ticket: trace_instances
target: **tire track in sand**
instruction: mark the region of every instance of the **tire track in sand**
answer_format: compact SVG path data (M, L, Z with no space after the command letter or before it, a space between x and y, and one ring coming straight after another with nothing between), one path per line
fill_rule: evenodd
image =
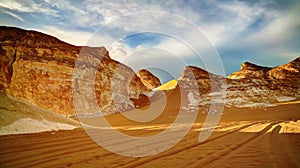
M223 163L225 161L232 157L234 155L241 151L249 145L255 143L255 141L260 139L261 138L269 131L277 131L277 127L273 127L280 123L283 121L275 121L277 122L272 122L265 127L265 128L248 138L238 142L240 143L233 144L230 146L220 151L218 151L212 154L208 157L202 159L197 162L196 162L189 166L189 167L193 168L204 167L208 167L208 168L212 167L216 167Z
M261 124L263 126L263 130L257 133L253 136L239 137L239 142L236 142L236 136L234 136L239 134L239 130L247 129L247 128L252 126L256 127L256 125L261 123L257 122L246 127L233 131L229 132L225 131L225 136L223 134L212 140L206 141L203 143L198 143L194 145L189 148L183 148L175 152L173 151L168 151L159 156L155 158L146 158L141 160L124 166L125 167L138 167L159 166L157 165L164 166L169 166L170 161L177 164L172 166L181 167L201 167L206 165L216 160L222 156L228 154L231 150L243 145L244 142L250 141L255 138L260 134L262 134L269 130L273 125L277 123L269 123ZM192 156L192 159L188 158L188 156ZM177 161L176 158L180 158Z
M32 166L36 166L42 163L50 162L55 161L55 158L60 158L69 154L88 151L89 150L94 150L100 147L96 145L94 145L93 141L86 142L80 142L80 140L78 140L69 138L64 140L66 140L66 142L60 143L60 145L54 144L56 145L50 145L54 141L50 139L51 143L46 145L42 144L41 148L36 148L32 150L29 154L25 153L19 153L15 156L13 155L9 157L7 157L11 159L6 159L1 161L3 166L4 165L14 167L18 166L22 167L27 166L25 167ZM108 156L112 155L114 154L109 152L105 152L100 155L96 155L89 158L83 160L78 163L80 163L95 159L101 157L101 159ZM189 147L187 147L186 146L179 150L184 150ZM53 149L49 149L49 145L52 147L56 147ZM132 162L132 159L130 159L129 162ZM213 139L215 139L220 137L216 137ZM242 128L243 128L247 126L243 126Z
M116 167L134 167L149 161L149 159L152 160L159 159L157 158L163 157L160 154L152 156L143 158L130 159L125 161L123 160L125 159L120 160L120 162L119 163L116 159ZM197 130L197 132L195 134L188 137L190 139L186 139L183 145L179 148L171 148L168 153L172 153L174 154L192 147L192 146L196 146L200 143L197 142L196 144L191 144L190 140L193 139L197 139L199 135ZM216 136L210 139L209 141L212 141L222 137L222 136L226 136L228 135L234 131L238 131L239 130L244 129L260 122L256 122L254 123L248 123L237 127L234 125L228 125L220 127L222 128L231 128L227 130L233 131L232 132L228 132L224 133L221 135ZM87 158L87 159L71 163L73 164L71 165L77 165L82 163L83 162L91 161L91 160L95 159L95 156L91 156L93 157ZM110 165L110 167L115 167L111 165ZM142 144L145 145L150 145L148 144Z
M256 122L245 125L244 125L238 128L235 128L219 135L212 137L205 141L201 143L197 142L198 143L190 144L188 141L186 145L182 146L179 148L173 148L160 154L159 154L149 157L142 158L136 161L132 162L129 163L118 167L122 168L137 167L154 161L175 155L183 151L191 150L194 148L198 147L199 145L208 144L214 143L214 141L221 139L237 132L240 130L253 126L253 125L261 123L262 122ZM189 139L194 138L198 138L199 134L195 134L197 135L194 137L189 137Z

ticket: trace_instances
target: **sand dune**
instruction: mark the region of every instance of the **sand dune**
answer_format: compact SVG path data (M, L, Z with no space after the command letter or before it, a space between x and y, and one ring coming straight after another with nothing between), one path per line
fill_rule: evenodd
M35 133L47 131L64 130L70 130L79 127L79 123L75 121L63 116L44 109L32 104L23 101L0 93L0 135L10 134Z
M211 137L207 140L201 143L198 142L199 131L201 131L203 120L206 115L199 115L194 125L187 135L177 144L172 148L159 154L147 157L138 158L121 156L110 152L96 144L81 128L69 131L46 132L34 134L12 135L0 136L0 163L1 167L299 167L300 163L299 159L300 155L300 123L299 104L286 104L273 107L261 108L257 109L245 108L226 108L220 123ZM129 135L136 136L149 136L157 133L167 128L172 121L172 117L164 120L160 120L155 123L144 125L134 123L120 114L113 115L115 128ZM121 144L115 144L113 139L106 139L112 146ZM130 145L130 142L125 142L121 145ZM150 145L151 142L146 142L142 145Z
M45 120L38 120L30 118L23 118L19 120L14 122L11 124L6 126L0 127L0 135L13 134L19 134L32 133L36 133L48 131L68 130L71 130L77 128L77 127L72 125L61 123L56 122L52 122Z

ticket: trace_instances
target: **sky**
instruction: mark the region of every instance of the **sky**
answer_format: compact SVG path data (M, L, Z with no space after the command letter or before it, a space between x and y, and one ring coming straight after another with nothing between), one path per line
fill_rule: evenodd
M163 83L173 78L178 78L185 66L190 65L197 66L217 74L226 76L240 69L240 64L247 61L261 65L271 67L286 63L300 56L300 1L296 0L254 0L250 1L234 0L211 0L207 1L195 0L137 0L133 1L127 0L122 1L108 0L87 0L83 1L75 0L70 1L50 0L28 0L24 1L0 0L0 26L11 26L34 30L55 36L61 40L75 45L104 46L109 50L111 57L129 66L135 71L144 68L148 69L160 78Z

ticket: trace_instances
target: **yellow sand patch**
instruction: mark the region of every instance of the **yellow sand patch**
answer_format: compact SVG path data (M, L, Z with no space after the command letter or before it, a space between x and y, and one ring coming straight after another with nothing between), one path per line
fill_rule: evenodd
M178 82L175 78L174 80L172 80L164 84L157 88L154 89L156 90L169 90L173 89L177 86Z

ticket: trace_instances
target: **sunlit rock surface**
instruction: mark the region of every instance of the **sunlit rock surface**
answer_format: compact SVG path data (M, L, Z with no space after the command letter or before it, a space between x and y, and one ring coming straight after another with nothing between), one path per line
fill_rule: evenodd
M61 41L51 36L34 31L28 31L16 28L6 27L0 27L0 90L1 92L37 105L55 112L66 115L75 115L73 96L79 97L81 101L77 102L81 108L88 109L85 113L90 113L95 112L95 107L89 107L92 97L87 95L94 91L90 88L95 88L96 97L101 112L107 114L124 111L134 106L133 102L129 99L138 99L143 95L148 95L149 89L143 85L139 77L128 67L110 58L107 50L103 47L86 47L74 46ZM79 69L82 73L81 76L77 74L73 74L76 61ZM91 76L86 76L89 74L96 70L96 76L94 81L90 80ZM72 92L72 84L74 84L74 89ZM80 54L81 59L77 60Z

